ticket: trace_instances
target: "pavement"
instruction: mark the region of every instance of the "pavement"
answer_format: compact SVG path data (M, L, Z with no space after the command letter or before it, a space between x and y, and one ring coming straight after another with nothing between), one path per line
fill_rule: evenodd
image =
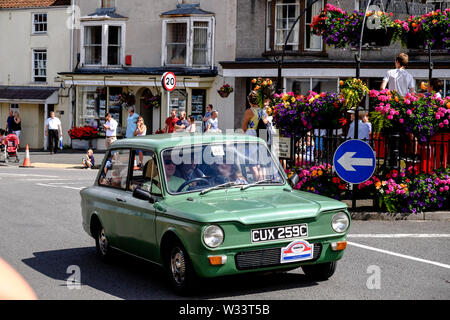
M154 300L181 299L170 290L163 270L155 265L120 253L111 263L105 264L96 257L94 240L86 234L82 227L79 190L93 184L98 170L59 169L47 168L23 169L15 167L0 167L0 202L17 204L7 210L0 210L0 256L25 278L41 300L81 300L150 299ZM343 259L339 261L335 275L327 281L318 282L307 279L301 268L282 273L247 274L240 276L205 280L199 283L199 292L190 299L209 300L220 300L229 303L234 300L317 300L352 299L399 300L450 299L450 221L362 221L352 221L347 239L348 243Z

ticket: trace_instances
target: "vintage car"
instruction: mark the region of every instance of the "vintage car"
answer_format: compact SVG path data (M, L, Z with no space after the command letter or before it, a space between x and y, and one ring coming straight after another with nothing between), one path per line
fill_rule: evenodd
M95 239L97 252L101 260L108 260L115 249L155 263L165 268L175 291L181 294L189 292L197 276L204 277L214 277L260 271L290 270L301 267L306 275L317 280L326 280L335 272L337 260L341 259L346 245L346 234L350 224L350 216L344 203L325 197L296 190L291 187L299 181L297 175L288 179L279 162L261 139L247 135L233 134L185 134L154 135L115 141L106 153L94 185L81 190L82 223L85 231Z

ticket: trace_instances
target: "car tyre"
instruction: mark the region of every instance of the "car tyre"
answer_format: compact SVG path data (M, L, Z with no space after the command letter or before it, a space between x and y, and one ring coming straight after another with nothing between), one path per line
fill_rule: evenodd
M170 247L166 255L166 259L165 264L168 277L171 285L174 291L179 295L184 296L188 296L193 293L193 289L196 278L196 275L189 257L185 249L182 244L178 241L174 241Z
M337 264L337 261L333 261L331 262L313 265L310 265L302 266L302 268L306 276L311 279L321 281L328 280L335 272Z
M106 262L110 261L112 254L112 250L109 244L108 240L106 236L105 229L100 225L97 229L97 231L95 235L96 249L98 257L103 261Z

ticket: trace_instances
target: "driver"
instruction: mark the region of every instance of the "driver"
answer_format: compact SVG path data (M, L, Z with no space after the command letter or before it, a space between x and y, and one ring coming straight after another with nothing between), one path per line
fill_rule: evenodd
M192 156L191 159L190 163L184 163L178 167L178 169L176 172L176 176L181 178L187 181L197 178L204 178L206 177L204 173L200 170L194 162L194 160Z
M164 163L164 169L166 177L167 184L169 191L174 192L176 192L178 189L185 181L184 179L174 175L176 171L176 166L168 156L163 159Z

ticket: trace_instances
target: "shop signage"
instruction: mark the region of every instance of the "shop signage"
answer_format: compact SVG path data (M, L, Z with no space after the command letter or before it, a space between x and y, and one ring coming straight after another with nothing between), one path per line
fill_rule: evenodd
M163 75L161 80L162 86L165 90L170 92L174 90L176 85L176 77L174 73L172 72L165 72Z

